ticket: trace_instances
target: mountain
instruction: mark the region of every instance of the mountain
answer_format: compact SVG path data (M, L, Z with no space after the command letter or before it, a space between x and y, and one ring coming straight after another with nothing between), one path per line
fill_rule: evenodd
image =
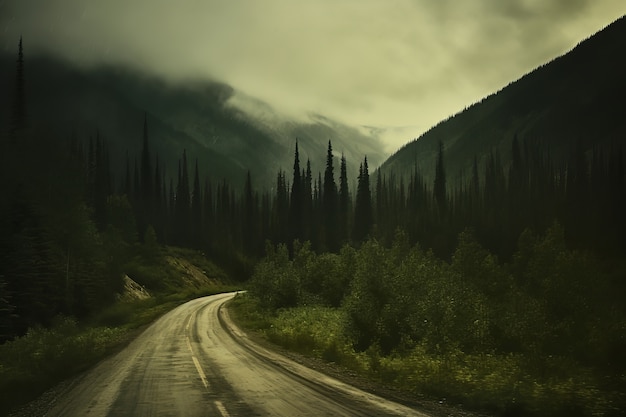
M126 151L132 164L135 157L139 158L142 139L144 114L147 118L152 158L157 152L161 163L165 163L167 176L176 177L178 160L185 148L191 165L197 157L202 176L207 176L213 180L228 179L236 188L243 185L247 169L251 171L256 187L267 188L274 186L278 170L283 168L291 176L296 137L300 146L301 163L304 167L308 156L311 160L314 174L324 170L328 140L332 140L337 156L344 153L348 161L349 176L356 178L359 163L366 154L373 165L379 165L386 156L378 139L368 136L353 128L319 115L312 115L305 121L292 120L276 114L269 105L240 93L229 85L212 81L192 81L172 83L124 68L109 66L87 69L77 67L48 56L29 56L26 42L25 53L25 74L27 117L30 125L50 138L68 139L73 135L85 140L96 135L96 131L107 140L118 177L124 168ZM15 56L0 56L0 90L12 92L15 78ZM0 126L9 126L13 94L7 94L0 104Z
M418 138L407 144L386 160L380 169L384 172L407 177L417 165L427 181L432 184L439 140L443 143L446 169L450 180L458 180L463 172L468 178L475 155L482 162L493 149L499 151L504 167L509 165L512 139L516 134L522 140L526 139L540 142L542 149L549 149L556 158L562 157L577 141L587 151L596 145L605 145L626 139L626 15L591 37L580 43L568 53L540 67L497 92L472 105L461 112L441 122Z

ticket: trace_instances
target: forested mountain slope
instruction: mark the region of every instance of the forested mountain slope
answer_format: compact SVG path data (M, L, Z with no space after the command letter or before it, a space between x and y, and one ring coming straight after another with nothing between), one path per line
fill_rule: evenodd
M498 150L505 168L510 164L511 142L516 133L521 140L540 141L544 149L550 149L554 157L562 156L578 140L586 151L596 145L623 141L626 136L626 106L624 99L626 92L626 18L622 17L601 31L582 42L568 53L544 65L459 113L440 123L418 138L406 145L387 160L381 167L382 172L389 172L408 177L416 164L426 179L433 180L438 141L444 142L445 162L450 180L454 180L462 172L468 177L475 155L480 165L492 150Z
M323 170L325 150L330 138L338 153L344 153L349 160L358 161L365 153L376 166L384 159L382 144L375 138L364 135L356 129L318 115L311 115L307 121L296 121L276 114L270 106L253 98L238 94L236 101L249 111L243 111L232 102L238 93L230 86L215 81L191 81L175 84L119 67L108 66L84 70L53 58L29 54L28 39L24 39L25 68L24 73L26 106L31 127L51 137L68 140L73 133L80 141L95 138L97 130L107 142L114 160L119 165L112 167L118 177L123 174L124 156L127 151L132 162L140 153L144 114L147 118L153 157L157 154L165 167L167 177L176 177L177 163L184 149L198 161L201 172L214 180L226 179L236 187L243 187L247 169L251 171L256 187L273 187L278 170L291 168L294 145L297 137L304 159L310 156L314 173ZM15 56L0 56L0 90L10 92L0 103L0 125L8 126L10 116L15 78ZM354 163L348 168L355 177L358 167Z

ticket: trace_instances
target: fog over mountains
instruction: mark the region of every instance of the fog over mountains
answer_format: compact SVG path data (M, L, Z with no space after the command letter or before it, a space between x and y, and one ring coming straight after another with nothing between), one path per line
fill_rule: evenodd
M226 84L208 81L190 81L173 84L120 67L106 66L91 70L81 69L54 58L28 55L28 43L25 39L25 82L28 118L37 121L37 131L56 140L69 140L72 135L85 141L98 134L107 141L116 161L124 161L123 154L128 152L131 165L140 152L144 114L147 118L149 138L153 157L158 153L159 159L166 164L166 175L175 177L177 160L185 149L192 164L197 157L202 176L217 180L227 179L236 187L242 187L247 169L251 171L257 188L273 187L279 169L290 172L297 138L303 164L310 158L314 175L323 170L328 140L332 141L337 156L346 155L350 177L355 178L360 160L367 155L373 166L380 165L385 155L382 144L375 136L332 120L321 115L311 115L309 120L295 120L278 115L268 104L242 94ZM13 91L15 67L15 57L5 55L0 58L0 75L3 91ZM0 122L8 127L12 93L2 100ZM113 170L120 173L123 167L114 165Z
M25 42L25 81L29 119L37 121L42 134L59 139L68 139L73 135L86 141L98 132L108 143L119 165L127 151L131 165L140 151L144 114L147 118L152 151L166 166L166 176L175 176L178 158L186 149L192 164L197 157L202 176L216 180L227 179L236 187L242 186L247 169L251 171L256 187L273 188L278 170L291 171L295 141L299 140L302 164L310 157L314 175L323 170L327 142L331 139L336 155L346 154L349 178L356 179L359 161L367 155L371 167L406 177L417 166L427 180L432 180L438 140L443 142L447 169L451 182L469 171L475 155L481 163L491 151L498 151L506 168L513 136L540 141L557 154L579 140L587 150L594 144L623 140L625 130L622 99L626 93L626 60L622 52L626 49L626 20L621 18L600 32L582 42L570 52L546 64L461 112L441 122L385 160L387 154L380 129L349 126L320 114L297 119L282 115L269 104L221 82L203 80L169 81L120 66L111 65L80 67L50 56L29 54L27 38ZM3 91L13 91L15 68L15 54L0 55L0 85ZM0 123L8 127L12 93L0 103ZM113 166L119 174L123 166Z

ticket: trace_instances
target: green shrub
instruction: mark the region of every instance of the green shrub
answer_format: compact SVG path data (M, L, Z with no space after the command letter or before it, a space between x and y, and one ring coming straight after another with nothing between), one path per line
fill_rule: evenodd
M13 406L38 395L52 383L59 381L87 368L127 339L129 333L121 328L99 327L82 330L77 326L76 320L70 317L60 316L55 319L52 327L48 328L39 327L31 329L23 336L0 345L0 392L4 392L0 405L0 411L7 411Z

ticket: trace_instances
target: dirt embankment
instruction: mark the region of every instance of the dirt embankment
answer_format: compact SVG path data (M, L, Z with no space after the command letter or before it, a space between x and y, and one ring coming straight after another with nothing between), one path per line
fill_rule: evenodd
M206 272L199 267L193 264L189 261L183 258L168 255L165 258L166 262L178 271L180 275L179 276L180 281L186 286L200 288L212 285L217 285L221 283L215 278L209 277Z

